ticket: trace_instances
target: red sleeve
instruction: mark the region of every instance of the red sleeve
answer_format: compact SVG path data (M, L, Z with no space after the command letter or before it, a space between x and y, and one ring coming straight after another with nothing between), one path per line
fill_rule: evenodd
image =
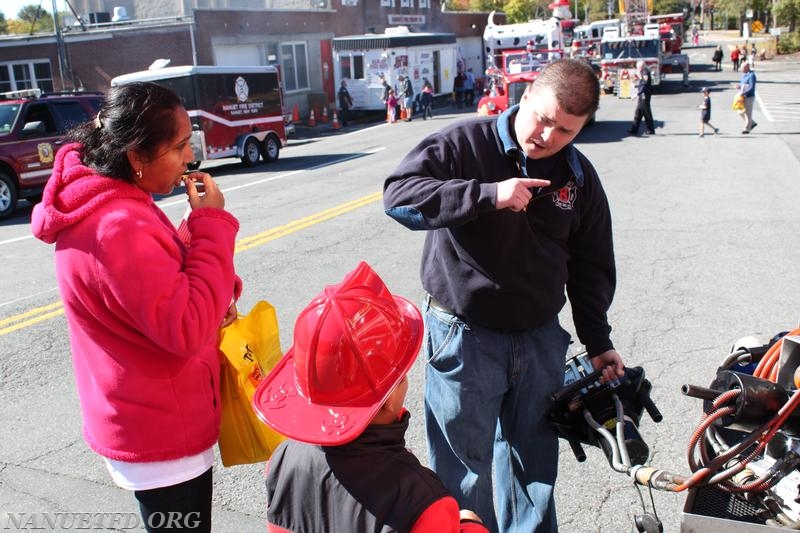
M460 522L458 503L452 496L446 496L436 501L425 510L415 523L410 533L488 533L488 529L484 525L473 522Z

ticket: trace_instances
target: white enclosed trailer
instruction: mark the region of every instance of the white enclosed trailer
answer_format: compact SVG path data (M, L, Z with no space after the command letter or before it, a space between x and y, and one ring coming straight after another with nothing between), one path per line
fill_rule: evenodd
M386 108L382 99L383 91L382 78L396 91L400 88L398 76L407 76L411 80L415 96L420 94L424 79L429 80L434 90L434 96L452 93L457 70L458 50L455 33L413 33L404 27L386 29L384 34L368 34L337 37L333 39L334 71L335 85L337 92L342 79L347 80L347 87L353 101L353 110L381 110Z

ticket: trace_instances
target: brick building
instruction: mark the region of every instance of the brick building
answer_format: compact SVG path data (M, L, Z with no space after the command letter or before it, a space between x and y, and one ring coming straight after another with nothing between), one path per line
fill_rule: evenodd
M148 68L156 59L169 59L171 65L278 65L281 69L288 108L297 104L305 116L311 97L333 99L330 66L326 52L333 37L383 32L386 27L404 25L415 31L455 33L464 64L481 73L485 64L482 37L489 13L449 12L436 0L70 0L84 24L80 25L73 17L60 22L63 29L56 34L0 36L0 92L35 87L48 91L77 89L106 91L113 76ZM494 21L504 22L504 14L497 14Z

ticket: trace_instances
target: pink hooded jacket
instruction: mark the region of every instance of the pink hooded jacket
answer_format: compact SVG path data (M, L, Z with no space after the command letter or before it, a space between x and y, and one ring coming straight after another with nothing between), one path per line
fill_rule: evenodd
M187 249L170 221L156 205L150 195L130 183L98 175L80 161L79 145L72 143L57 152L53 174L45 189L42 202L33 208L32 233L43 242L56 244L55 255L57 279L68 323L73 364L82 411L84 436L91 449L108 458L131 462L147 462L175 459L201 452L216 443L220 423L218 329L233 296L238 297L242 286L234 271L233 250L239 222L224 210L212 208L195 209L187 220L192 237Z

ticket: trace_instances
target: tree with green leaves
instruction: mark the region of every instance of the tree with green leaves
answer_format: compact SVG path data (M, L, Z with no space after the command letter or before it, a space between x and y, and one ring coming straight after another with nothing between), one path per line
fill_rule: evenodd
M788 25L790 33L796 31L797 24L800 19L800 0L778 0L775 10L778 23L781 25Z
M27 30L25 33L33 34L39 32L46 32L54 30L54 24L52 16L39 5L30 4L23 7L17 14L17 18L27 26Z
M8 34L8 24L6 20L4 13L0 13L0 34Z

